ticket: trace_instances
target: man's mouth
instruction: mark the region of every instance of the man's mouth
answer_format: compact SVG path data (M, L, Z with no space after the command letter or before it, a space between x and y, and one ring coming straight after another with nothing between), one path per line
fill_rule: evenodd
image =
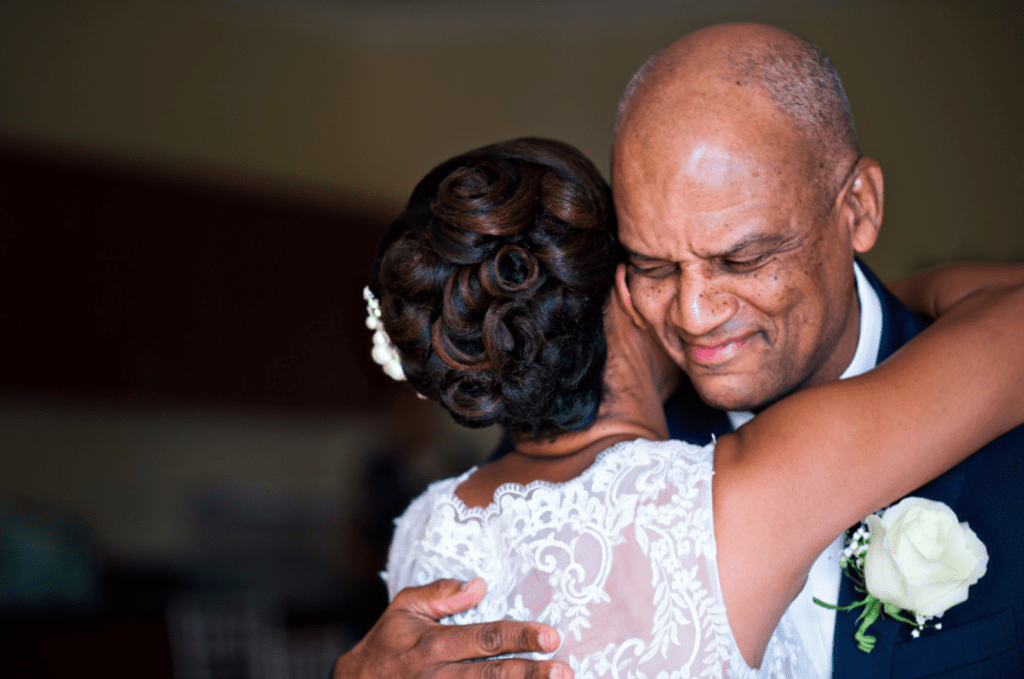
M689 352L693 360L697 363L708 365L721 363L732 358L756 337L756 333L743 338L732 340L713 346L701 346L691 345Z

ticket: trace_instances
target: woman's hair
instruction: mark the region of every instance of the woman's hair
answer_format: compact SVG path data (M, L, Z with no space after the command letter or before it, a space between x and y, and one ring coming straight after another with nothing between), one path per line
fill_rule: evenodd
M402 368L411 387L424 396L439 399L458 423L472 427L500 424L511 434L538 438L587 427L594 419L601 400L606 347L602 318L620 255L610 189L594 165L572 146L552 140L523 138L487 146L453 158L434 169L417 185L404 212L390 226L380 242L371 287L380 300L383 324L401 357Z

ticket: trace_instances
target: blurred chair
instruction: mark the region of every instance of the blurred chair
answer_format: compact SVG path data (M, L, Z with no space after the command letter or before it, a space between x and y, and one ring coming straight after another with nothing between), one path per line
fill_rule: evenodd
M168 607L168 623L175 679L327 679L338 656L352 644L340 628L330 624L297 625L289 623L286 607L280 603L258 595L249 593L226 595L191 595L174 600Z

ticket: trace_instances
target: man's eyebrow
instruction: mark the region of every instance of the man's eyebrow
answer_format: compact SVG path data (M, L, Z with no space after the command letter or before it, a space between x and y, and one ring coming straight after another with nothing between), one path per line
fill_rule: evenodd
M664 258L648 255L636 252L625 246L623 246L628 259L638 260L645 261L652 261L664 259Z
M784 234L772 233L756 233L742 239L723 251L710 255L713 257L727 257L732 256L751 248L759 248L774 249L783 247L796 240L794 236Z
M753 247L758 247L771 249L783 247L796 240L795 236L772 233L756 233L748 236L733 244L723 251L707 255L708 258L718 257L718 258L731 256ZM666 260L669 258L645 254L634 251L627 246L623 246L628 259L642 261L659 261Z

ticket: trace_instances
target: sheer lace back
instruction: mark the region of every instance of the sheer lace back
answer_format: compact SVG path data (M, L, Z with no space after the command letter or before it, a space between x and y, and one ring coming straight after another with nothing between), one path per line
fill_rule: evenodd
M784 617L767 648L760 670L750 670L741 656L729 628L719 584L712 516L711 489L713 446L699 447L676 441L656 442L641 440L621 443L603 452L584 474L562 485L538 481L525 486L508 484L497 489L491 506L469 509L453 494L456 487L473 472L434 484L399 518L385 577L391 598L404 587L424 584L446 576L466 580L480 575L488 584L488 594L478 607L443 620L455 624L505 619L543 621L560 631L563 642L554 656L572 666L578 679L605 677L639 679L677 679L685 677L812 677L812 673L792 624Z

